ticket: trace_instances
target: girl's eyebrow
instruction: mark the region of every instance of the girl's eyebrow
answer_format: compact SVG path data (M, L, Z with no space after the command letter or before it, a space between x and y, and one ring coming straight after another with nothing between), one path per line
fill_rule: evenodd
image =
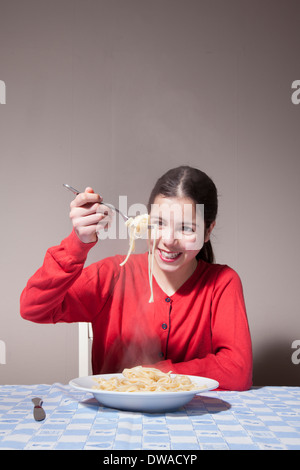
M197 224L193 222L188 222L190 221L187 222L183 221L182 224L185 225L190 225L194 227L195 227L199 226Z
M182 220L181 223L182 226L193 226L191 227L196 228L200 226L194 222L190 221L186 221ZM154 215L152 216L151 217L151 221L163 221L167 220L168 222L168 218L164 218L160 215Z

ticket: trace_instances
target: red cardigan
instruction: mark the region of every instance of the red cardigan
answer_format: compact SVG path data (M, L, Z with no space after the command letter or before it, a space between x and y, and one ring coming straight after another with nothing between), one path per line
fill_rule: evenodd
M39 323L74 322L91 322L93 327L92 365L94 374L122 371L124 367L132 367L136 365L148 365L166 371L212 378L218 381L222 390L246 390L252 385L252 350L241 282L235 271L225 265L211 264L201 261L192 275L170 298L163 292L153 278L154 303L149 303L150 290L149 286L147 254L133 254L123 267L118 266L125 256L110 257L84 268L86 257L93 244L83 244L73 231L61 244L48 250L42 266L29 280L21 295L21 317Z

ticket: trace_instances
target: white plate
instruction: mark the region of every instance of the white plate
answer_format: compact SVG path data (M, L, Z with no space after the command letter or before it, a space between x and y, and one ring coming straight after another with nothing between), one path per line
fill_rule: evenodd
M77 378L70 381L69 385L79 390L92 393L99 403L107 407L130 411L157 412L164 412L174 410L188 403L197 394L218 388L219 384L216 380L195 376L188 376L192 382L196 384L199 389L190 391L168 392L125 392L98 390L92 387L96 385L95 379L100 378L108 379L114 377L124 378L123 374L104 374Z

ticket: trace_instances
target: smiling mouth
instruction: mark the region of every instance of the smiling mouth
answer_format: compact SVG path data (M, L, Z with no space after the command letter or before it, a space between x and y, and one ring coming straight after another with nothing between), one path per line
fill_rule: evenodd
M160 249L159 250L160 258L165 261L171 262L178 259L182 253L180 252L170 252Z

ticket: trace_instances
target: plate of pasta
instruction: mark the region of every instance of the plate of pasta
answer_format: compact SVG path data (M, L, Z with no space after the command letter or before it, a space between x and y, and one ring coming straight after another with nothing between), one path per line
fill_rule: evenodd
M95 375L73 379L68 383L74 388L86 392L92 393L96 399L101 405L122 410L146 412L165 412L177 409L191 401L194 396L201 393L218 388L219 384L216 380L204 377L166 373L154 368L138 366L130 369L124 369L122 373L114 374L107 374Z

